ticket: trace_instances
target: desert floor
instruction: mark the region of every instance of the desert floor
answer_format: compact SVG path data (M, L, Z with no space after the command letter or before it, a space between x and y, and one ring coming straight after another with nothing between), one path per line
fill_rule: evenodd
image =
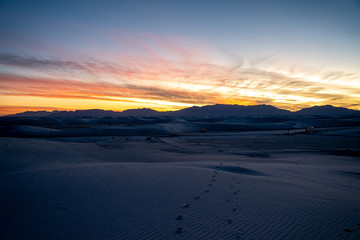
M0 137L1 164L0 169L0 239L360 239L360 148L359 127L326 129L318 133L285 134L288 131L196 132L175 135L149 136L136 134L124 136L80 136L48 138L42 137L22 138Z

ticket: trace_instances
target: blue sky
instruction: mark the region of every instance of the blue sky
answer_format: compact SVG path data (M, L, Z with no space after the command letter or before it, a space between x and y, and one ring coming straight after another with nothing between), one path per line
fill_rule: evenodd
M287 97L267 96L257 99L246 84L250 94L244 93L244 85L230 85L221 90L217 96L218 101L226 103L223 99L233 96L227 89L235 86L240 88L236 95L243 94L242 100L254 103L268 103L284 107L290 104L289 109L296 109L295 105L306 106L323 103L356 108L359 103L360 45L360 2L354 0L334 1L263 1L212 1L137 1L21 1L0 1L0 51L2 55L0 63L0 73L17 76L36 75L25 61L44 59L53 63L64 61L84 62L95 59L103 63L115 62L123 66L127 60L141 56L148 59L147 63L131 63L138 68L151 65L154 57L172 62L172 70L180 68L185 71L186 66L173 66L178 62L187 60L194 64L213 64L231 69L241 64L241 68L237 70L237 78L250 77L246 72L250 69L278 74L291 79L306 78L306 82L315 82L319 85L329 84L329 88L319 90L319 94L336 92L336 97L332 98L323 96L321 101L295 102L303 96L300 87L298 97L289 97L292 102L281 101ZM56 71L56 76L69 77L73 80L94 81L94 77L87 73L86 77L77 71L62 66ZM186 81L213 81L213 77L208 76L203 80L201 74L194 79L182 79L172 72L168 76L164 75L164 69L159 69L163 73L160 78L187 84ZM20 94L4 86L1 97L2 105L9 106L10 96L25 95L25 90ZM43 63L37 70L39 76L54 75L53 67ZM117 76L118 82L107 79L106 73L100 71L96 74L101 79L124 87L124 76ZM183 107L184 103L196 105L211 103L211 101L186 101L176 98L177 107ZM344 100L349 90L339 93L335 82L354 89L347 101ZM152 97L146 100L143 95L138 101L139 105L149 106L149 101L159 101L160 97ZM250 79L255 86L261 74ZM271 81L274 86L284 84L284 80L278 83ZM343 101L333 100L339 97L343 95ZM240 99L228 102L241 103ZM191 75L195 70L186 69ZM171 98L160 101L172 102ZM340 77L334 79L335 72ZM22 58L20 67L18 58ZM200 85L194 88L204 89ZM66 69L61 74L60 68ZM256 90L261 90L261 83ZM138 80L138 76L130 80ZM223 90L223 98L219 95ZM272 97L277 101L270 101Z

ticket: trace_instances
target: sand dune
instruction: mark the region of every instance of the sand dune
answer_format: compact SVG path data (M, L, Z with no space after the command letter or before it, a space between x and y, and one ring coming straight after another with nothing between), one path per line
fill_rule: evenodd
M335 239L340 236L355 240L359 235L356 225L360 212L358 207L359 195L358 179L339 173L345 169L360 170L356 164L350 162L346 167L337 167L306 165L294 166L294 163L281 164L271 164L264 168L262 164L247 163L245 167L237 166L242 164L210 162L190 163L153 163L147 164L119 163L86 164L61 168L25 171L1 175L2 201L2 216L8 219L2 226L2 239L163 239ZM354 230L350 233L344 232L347 228ZM346 159L336 159L340 163Z
M132 129L130 134L107 136L77 136L17 138L0 137L1 164L0 173L0 239L360 239L360 176L358 127L324 128L316 132L295 132L289 134L284 130L238 131L210 131L203 133L195 131L201 122L179 121L175 123L139 124L135 126L110 126L115 129L126 128ZM21 131L29 133L48 132L47 128L19 127ZM161 135L140 135L144 129L160 129ZM95 128L111 129L103 125ZM69 129L76 133L78 129Z

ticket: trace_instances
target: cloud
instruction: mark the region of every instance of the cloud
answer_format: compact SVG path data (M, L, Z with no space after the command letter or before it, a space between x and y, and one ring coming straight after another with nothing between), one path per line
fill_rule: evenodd
M175 90L171 90L153 87L142 87L134 85L128 85L124 87L112 84L104 83L89 83L65 79L47 79L31 78L4 74L0 74L0 80L1 95L24 96L33 96L51 98L72 98L91 99L111 101L130 101L135 98L146 100L146 99L153 100L171 101L194 104L210 104L215 103L209 99L215 98L217 94L210 94L206 95L199 93L190 93L187 91Z
M106 51L102 52L90 51L91 55L65 56L47 56L4 54L0 54L0 95L13 96L38 96L48 98L61 98L86 99L110 101L134 101L140 103L144 101L160 101L177 104L202 105L220 103L243 104L260 104L264 103L293 110L318 104L330 104L347 107L357 106L360 102L360 97L359 75L343 72L307 72L298 67L291 66L287 71L276 67L280 59L274 60L274 56L254 60L247 64L243 58L229 55L208 46L193 49L199 45L189 40L184 46L180 44L179 37L170 40L153 34L145 33L140 33L136 36L123 33L119 36L114 33L111 37L116 43L120 43L135 49L135 52L114 50L114 53ZM212 56L220 56L221 61ZM203 53L204 48L209 51Z

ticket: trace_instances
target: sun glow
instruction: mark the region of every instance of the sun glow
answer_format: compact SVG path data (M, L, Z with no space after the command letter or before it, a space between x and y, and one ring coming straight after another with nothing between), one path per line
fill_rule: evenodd
M132 54L128 52L124 55L115 50L110 53L106 51L89 49L90 56L73 57L69 56L41 57L34 57L0 54L0 106L9 111L10 106L22 108L42 107L46 109L99 109L120 111L131 108L150 108L161 111L176 110L187 107L207 105L220 103L249 105L260 104L269 104L291 110L297 110L301 107L307 107L317 104L331 104L337 106L350 107L356 109L360 104L360 85L359 76L351 73L296 70L292 69L288 70L276 61L245 61L233 60L221 51L215 48L208 47L202 52L201 48L188 45L186 47L179 45L179 41L172 41L158 36L142 34L141 38L125 35L128 40L140 54ZM156 47L147 42L147 37L154 43ZM92 56L98 56L95 60Z

